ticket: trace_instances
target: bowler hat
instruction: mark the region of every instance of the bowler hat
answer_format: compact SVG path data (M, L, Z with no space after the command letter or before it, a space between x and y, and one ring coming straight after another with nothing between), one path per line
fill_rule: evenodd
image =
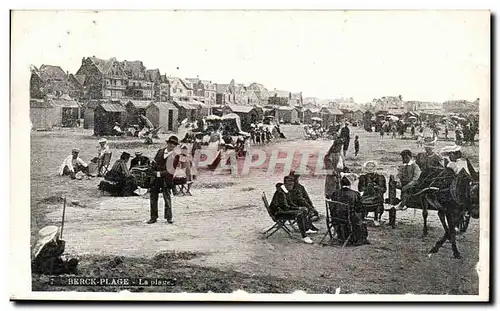
M179 143L179 142L178 138L174 135L173 135L171 136L170 136L166 142L169 143L173 143L171 144L178 145Z
M130 158L131 154L130 156L130 153L126 152L122 152L121 157L122 158Z

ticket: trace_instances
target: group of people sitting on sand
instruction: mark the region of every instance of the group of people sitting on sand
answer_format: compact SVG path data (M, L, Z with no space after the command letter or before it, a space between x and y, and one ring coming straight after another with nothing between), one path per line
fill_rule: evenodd
M65 159L61 165L58 172L60 176L68 176L72 179L79 179L99 177L104 177L104 179L99 185L99 189L120 196L132 196L141 195L145 193L149 187L149 172L153 164L148 157L143 155L142 151L136 151L133 158L129 152L123 151L120 156L108 170L107 167L111 158L111 152L106 138L100 138L96 156L87 164L80 156L80 151L77 147L72 149L72 154ZM193 168L193 159L188 150L188 146L184 144L180 146L180 154L179 167L175 173L179 183L182 181L187 183L190 188L190 182L196 177Z

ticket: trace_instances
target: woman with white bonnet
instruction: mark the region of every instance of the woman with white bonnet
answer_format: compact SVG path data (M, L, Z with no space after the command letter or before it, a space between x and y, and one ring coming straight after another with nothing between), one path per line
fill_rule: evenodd
M56 226L46 226L39 231L37 241L33 250L32 267L32 273L51 275L70 274L77 274L78 259L73 258L66 261L61 258L65 249L65 241L58 238L60 237L59 228Z
M359 177L358 190L363 193L361 199L362 203L365 205L379 206L374 210L375 215L374 220L374 225L379 227L380 223L380 219L384 211L384 195L387 189L385 176L376 172L377 167L377 163L374 161L367 161L363 166L365 173Z

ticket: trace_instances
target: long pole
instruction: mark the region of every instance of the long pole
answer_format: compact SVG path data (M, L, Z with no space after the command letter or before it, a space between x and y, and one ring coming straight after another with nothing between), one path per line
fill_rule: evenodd
M66 202L66 197L64 197L63 206L63 210L62 219L61 230L60 237L62 240L63 234L64 224L65 220L65 216Z

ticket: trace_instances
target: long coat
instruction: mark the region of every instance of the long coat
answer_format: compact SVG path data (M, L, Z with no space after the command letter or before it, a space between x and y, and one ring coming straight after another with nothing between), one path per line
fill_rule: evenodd
M158 150L156 155L152 164L152 170L154 177L154 183L158 186L162 187L164 186L170 189L174 189L173 174L175 173L175 169L179 166L179 155L177 155L173 152L170 153L166 159L165 156L165 152L166 148L162 148ZM158 171L160 173L160 177L155 176ZM168 166L173 165L170 167L166 167Z

